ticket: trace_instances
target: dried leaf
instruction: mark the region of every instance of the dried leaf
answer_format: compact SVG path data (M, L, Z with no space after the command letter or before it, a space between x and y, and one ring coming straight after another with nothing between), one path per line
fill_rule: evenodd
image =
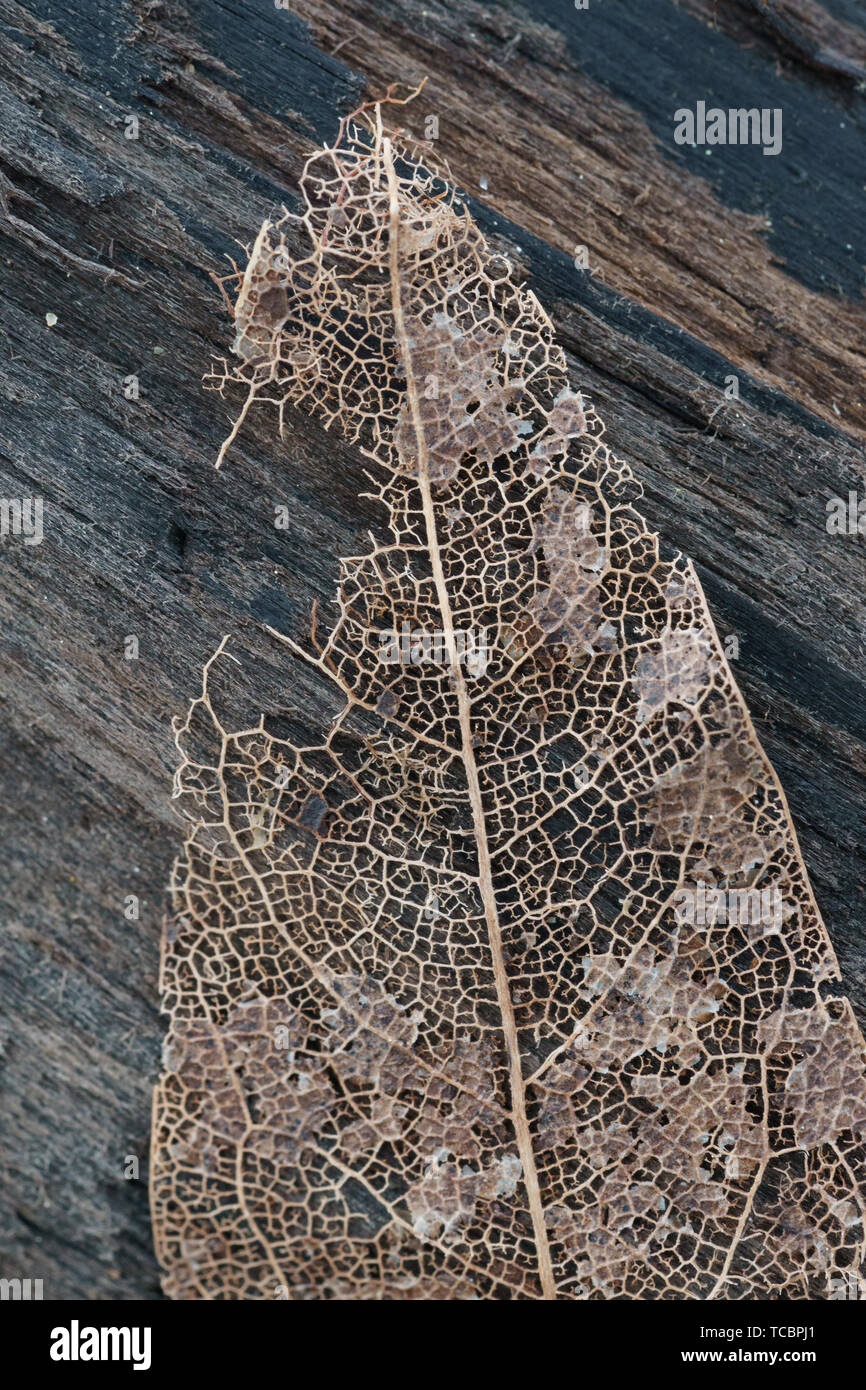
M250 398L312 412L359 445L370 462L391 533L364 556L342 562L339 620L324 645L281 639L339 689L345 705L325 738L301 747L259 725L238 732L224 726L213 692L214 662L179 736L178 795L190 821L164 944L161 989L171 1024L155 1106L151 1198L166 1291L179 1298L405 1299L824 1298L863 1258L864 1044L848 1003L821 988L839 972L808 884L785 801L735 686L691 564L667 560L636 510L631 473L609 453L596 412L570 385L545 312L489 249L454 191L423 160L395 150L377 109L307 165L302 184L308 255L292 259L290 218L265 223L255 244L236 306L238 367ZM758 901L756 921L724 908Z

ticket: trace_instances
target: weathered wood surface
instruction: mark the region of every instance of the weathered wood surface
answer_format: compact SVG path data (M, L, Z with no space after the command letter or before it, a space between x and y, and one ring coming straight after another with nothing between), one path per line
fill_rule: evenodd
M0 253L4 274L0 355L0 496L45 498L44 543L7 538L0 547L2 855L0 1254L3 1274L44 1278L46 1298L157 1298L146 1198L149 1102L162 1031L155 984L163 894L179 834L168 800L173 759L169 720L198 688L200 667L224 633L237 633L241 687L251 699L265 668L281 669L259 623L295 630L333 592L336 554L352 552L378 514L364 501L361 461L309 422L292 416L281 448L268 418L253 419L223 473L212 471L228 408L200 380L231 335L212 280L274 202L289 201L305 154L363 94L429 77L405 124L416 133L437 113L442 152L476 202L479 219L525 269L568 349L574 382L597 403L615 449L631 461L645 489L645 511L667 542L695 557L721 630L741 641L735 670L789 798L815 889L861 1021L866 1021L864 798L866 772L864 542L825 531L825 499L864 487L864 19L857 0L681 0L594 0L581 12L569 0L479 5L467 0L297 0L292 14L267 0L0 1ZM784 109L784 153L764 159L758 149L690 150L673 144L673 110L702 100ZM314 719L321 694L302 671L284 701ZM737 374L742 399L723 404L722 385ZM574 246L587 245L591 274L573 268ZM289 504L290 530L274 529L274 505ZM126 1156L140 1157L140 1181L123 1179ZM140 921L124 918L127 895L141 898ZM125 399L123 380L135 374L141 397ZM123 658L127 636L139 638L138 660ZM140 120L139 139L124 138L130 115Z

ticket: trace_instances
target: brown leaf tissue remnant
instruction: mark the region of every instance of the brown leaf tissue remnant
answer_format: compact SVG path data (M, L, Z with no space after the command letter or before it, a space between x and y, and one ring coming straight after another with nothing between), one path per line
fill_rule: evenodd
M255 242L235 307L237 363L216 384L242 383L252 401L309 412L356 444L375 478L387 525L366 556L342 562L338 622L326 641L282 639L287 669L303 657L340 691L344 707L317 743L297 746L260 723L240 731L226 724L213 693L216 655L178 737L176 796L188 819L163 946L161 989L169 1026L155 1103L151 1184L155 1238L167 1293L178 1299L823 1299L864 1260L865 1046L847 1001L821 991L839 972L809 886L782 790L755 736L690 563L660 559L657 541L633 506L633 477L610 452L593 406L571 388L544 309L486 244L456 192L425 151L394 143L378 106L363 110L304 169L302 215L265 222ZM676 911L684 889L710 886L718 894L772 886L784 905L777 929ZM444 634L440 663L382 665L377 637L401 627ZM487 662L467 668L454 633L486 633Z

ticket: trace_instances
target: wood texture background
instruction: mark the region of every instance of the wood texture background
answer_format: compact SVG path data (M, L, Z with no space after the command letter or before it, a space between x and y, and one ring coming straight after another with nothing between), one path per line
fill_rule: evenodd
M168 802L174 757L169 721L198 689L201 667L224 633L235 633L242 695L285 669L259 631L262 620L293 632L334 592L335 560L381 519L365 501L361 460L310 422L293 416L281 447L266 415L253 419L222 473L212 470L229 406L200 387L211 358L229 347L231 331L213 280L275 202L290 205L303 158L364 95L429 78L404 123L417 134L438 114L441 148L486 229L525 270L566 345L574 384L592 398L645 489L644 511L666 541L695 558L721 631L739 637L738 679L789 797L809 871L861 1023L866 1021L864 790L866 783L866 612L863 541L826 534L825 499L866 489L864 351L866 36L860 0L589 0L584 12L567 0L293 0L291 13L268 0L0 0L0 496L45 498L45 542L0 544L0 777L2 784L0 1007L0 1274L44 1279L46 1298L148 1299L160 1296L145 1195L150 1093L163 1030L156 993L159 928L179 829ZM697 102L783 108L784 149L775 159L751 148L686 149L673 144L673 111ZM283 702L315 720L322 696L299 671ZM724 378L737 374L742 399L723 405ZM290 506L290 529L273 528L275 505ZM141 920L125 920L126 895L140 896ZM574 269L575 246L588 246L590 273ZM140 1158L140 1180L123 1180L128 1155ZM124 398L123 379L139 376L140 399ZM139 660L124 660L126 636L139 637ZM126 117L139 117L139 139L125 139Z

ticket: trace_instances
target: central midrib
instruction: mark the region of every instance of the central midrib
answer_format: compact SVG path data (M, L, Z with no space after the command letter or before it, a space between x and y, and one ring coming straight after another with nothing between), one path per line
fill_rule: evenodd
M419 485L422 497L429 552L451 670L458 702L462 758L465 768L477 850L479 890L483 904L504 1040L508 1058L511 1112L533 1228L543 1299L555 1299L557 1295L537 1171L528 1121L515 1015L505 963L478 772L473 745L469 698L456 647L452 611L438 543L429 472L429 463L417 387L413 374L402 305L399 271L400 216L398 183L389 138L382 138L383 161L388 182L390 223L389 238L391 293L396 336L404 361L408 397L416 439Z

